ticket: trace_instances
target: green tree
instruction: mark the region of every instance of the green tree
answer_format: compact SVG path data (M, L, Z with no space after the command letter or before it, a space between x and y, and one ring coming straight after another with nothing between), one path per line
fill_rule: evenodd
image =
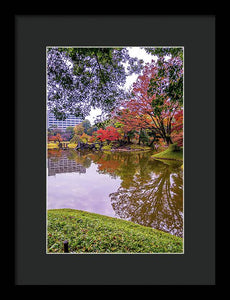
M127 96L127 93L123 87L126 81L126 77L134 73L138 74L141 69L143 61L130 57L127 48L73 48L75 47L65 48L53 47L47 49L47 62L48 106L57 119L65 119L69 113L77 116L84 117L90 114L91 107L99 108L104 112L110 112L116 104L116 101Z
M159 77L158 83L155 79L150 81L148 93L151 95L158 94L156 106L164 100L161 97L160 88L168 96L171 102L178 102L181 107L183 104L183 47L165 47L161 48L145 48L146 52L159 57L157 62L158 68L158 79ZM165 77L169 78L168 79L167 85L164 80L160 82Z
M92 126L88 129L88 135L92 136L92 134L98 130L98 127L94 125Z
M86 119L81 123L84 129L84 133L86 134L90 134L88 132L91 126L91 124L89 120L87 119Z
M144 48L147 53L160 57L167 56L176 57L180 57L181 60L183 60L183 48L181 47L147 47L149 48Z
M69 126L66 128L66 132L68 132L73 133L74 131L74 127L73 126Z

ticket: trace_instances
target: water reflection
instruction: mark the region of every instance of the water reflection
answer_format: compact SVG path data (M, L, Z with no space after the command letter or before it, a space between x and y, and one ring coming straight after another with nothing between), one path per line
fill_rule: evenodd
M93 176L89 175L91 182L87 183L87 187L90 191L92 185L98 182L102 175L106 175L118 183L114 192L114 183L110 188L107 180L105 189L107 194L104 201L110 202L112 209L117 217L135 222L142 225L148 226L165 231L178 236L183 236L183 173L180 167L181 163L175 163L168 161L163 162L150 159L151 152L143 152L133 153L129 152L87 153L81 153L74 151L58 151L48 155L48 174L52 175L52 172L73 172L84 173L87 179L87 172L96 167L96 171ZM97 195L94 193L94 201L99 203L100 199L97 199ZM90 202L86 196L84 200L84 205L87 205L87 201ZM75 180L75 190L79 180ZM86 210L94 212L99 212L90 210L91 208ZM74 208L80 209L78 206Z
M120 186L117 192L110 194L113 208L120 217L140 224L165 231L175 235L182 236L183 232L183 202L182 175L180 169L157 161L155 161L150 163L147 170L154 168L154 172L151 171L147 174L144 173L142 167L133 177L128 184Z
M48 176L53 176L59 173L69 173L73 172L82 173L86 173L86 168L82 165L78 163L74 160L68 158L68 156L66 152L61 153L61 151L57 151L53 156L49 153L48 164Z

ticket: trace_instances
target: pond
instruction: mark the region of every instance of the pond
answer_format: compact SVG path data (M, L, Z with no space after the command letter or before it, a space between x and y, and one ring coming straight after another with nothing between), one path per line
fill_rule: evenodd
M47 159L47 209L52 209L69 208L87 211L131 221L142 225L147 226L167 232L177 236L183 237L183 172L181 168L182 162L171 161L167 160L162 161L151 159L152 152L80 152L73 150L48 150Z

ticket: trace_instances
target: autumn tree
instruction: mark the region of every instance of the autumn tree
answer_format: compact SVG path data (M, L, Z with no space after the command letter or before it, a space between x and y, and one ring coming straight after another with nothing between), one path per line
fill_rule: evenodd
M80 138L84 132L84 128L82 124L82 123L75 125L74 129L74 133L73 137L70 142L73 143L78 143L80 139Z
M123 123L127 131L135 129L140 131L144 129L149 131L151 135L157 138L161 138L168 144L172 143L171 132L172 134L172 123L175 113L180 110L183 102L182 96L179 92L173 96L173 89L168 90L169 85L171 84L172 78L176 81L180 81L183 73L181 69L178 67L179 61L172 58L166 62L160 59L157 63L147 64L143 70L143 74L138 77L137 81L133 84L132 91L132 98L124 100L120 108L114 111L114 116L119 122ZM173 69L175 70L175 75L171 74ZM175 68L173 67L175 63Z
M91 137L92 136L87 135L85 132L80 136L79 140L80 142L87 143L90 141Z
M108 141L108 142L115 141L119 139L120 135L118 131L115 127L111 126L109 126L105 129L103 129L101 128L95 132L95 133L97 137L101 142Z
M171 136L173 136L174 142L176 141L179 145L183 145L183 58L183 47L158 47L156 48L145 48L146 52L158 57L158 71L157 76L167 78L166 85L164 82L163 84L157 83L153 80L150 83L148 92L150 95L157 94L160 88L162 89L172 103L177 103L179 108L175 113L173 119L171 119L172 123L171 132Z
M57 133L56 137L55 135L55 140L59 142L59 144L62 140L63 142L63 139L59 133Z
M84 128L82 124L82 123L75 125L74 129L74 133L78 135L82 135L84 132Z
M172 137L175 144L176 142L179 147L181 147L183 146L183 109L181 109L174 115L174 119L172 123Z
M48 135L48 140L49 142L54 141L56 141L56 136L52 135Z

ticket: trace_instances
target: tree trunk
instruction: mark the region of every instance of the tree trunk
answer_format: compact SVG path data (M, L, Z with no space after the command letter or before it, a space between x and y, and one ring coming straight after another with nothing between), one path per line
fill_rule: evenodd
M166 136L165 138L166 138L167 145L170 146L168 145L173 144L172 140L170 136Z
M139 136L138 145L140 145L141 139L141 135L142 129L140 129Z
M154 143L155 139L154 139L149 143L148 147L153 147L151 148L155 149Z

